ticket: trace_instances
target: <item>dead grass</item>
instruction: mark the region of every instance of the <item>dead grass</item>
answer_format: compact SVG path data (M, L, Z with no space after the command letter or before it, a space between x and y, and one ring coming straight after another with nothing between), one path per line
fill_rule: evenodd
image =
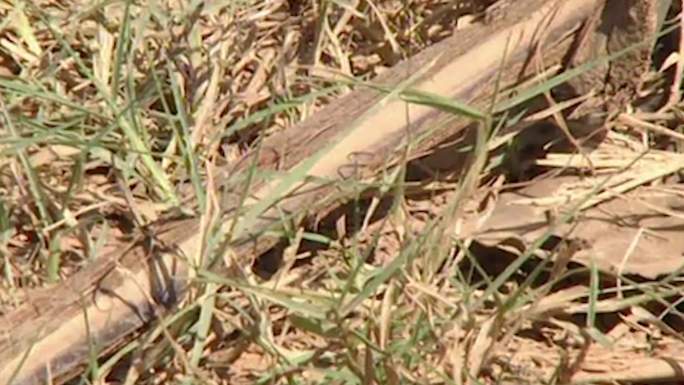
M271 383L557 383L623 380L634 381L681 380L681 373L651 357L663 357L682 364L681 264L682 188L677 175L681 170L681 100L676 99L654 114L631 109L614 122L607 140L588 157L555 153L533 161L533 170L551 175L545 182L527 177L526 187L513 190L503 174L483 162L460 182L447 148L406 165L404 183L379 183L381 194L369 194L360 182L353 201L287 233L281 246L244 267L239 279L199 271L190 294L177 311L79 373L85 383L204 383L208 384ZM0 169L0 315L49 291L99 254L175 209L212 218L219 210L209 171L237 161L261 137L294 125L348 90L332 73L369 79L401 60L467 26L488 4L482 1L350 1L248 1L150 2L144 6L123 2L0 2L0 79L2 127ZM655 82L650 94L661 92L669 84ZM665 79L665 67L651 74L655 80Z

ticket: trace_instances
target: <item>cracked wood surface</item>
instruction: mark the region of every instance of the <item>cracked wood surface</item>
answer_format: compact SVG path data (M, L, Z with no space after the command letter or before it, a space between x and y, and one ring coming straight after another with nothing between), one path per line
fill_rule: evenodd
M30 301L0 318L0 383L7 384L16 371L15 384L40 384L48 378L65 379L87 361L90 347L89 340L104 348L102 354L179 301L187 284L187 260L200 252L200 224L198 219L186 219L150 226L154 237L144 237L119 251L100 256L90 265L53 289L50 297ZM449 97L482 108L486 107L494 90L494 80L500 71L505 84L513 85L537 71L539 58L548 67L560 63L566 58L578 29L603 2L599 0L519 0L497 20L485 25L458 32L456 36L436 44L377 78L373 82L392 87L406 80L419 69L428 69L412 86L418 89ZM297 126L265 139L261 151L250 154L224 174L216 176L220 180L245 169L255 159L261 169L292 170L323 148L328 148L307 171L307 175L336 181L348 177L342 170L361 155L366 176L376 172L398 157L408 137L425 137L413 150L420 152L465 129L467 122L425 106L415 105L408 106L408 123L405 103L398 100L383 100L384 94L368 89L359 89L339 99ZM283 196L274 207L268 207L251 228L233 243L235 252L243 261L270 246L273 240L261 235L264 229L277 225L280 212L297 213L337 191L331 184L308 183L278 193ZM271 182L251 185L249 203L257 203L274 192L278 184ZM229 214L236 209L234 199L228 199L223 207ZM503 52L507 52L506 65L501 68Z
M577 66L597 58L614 55L627 48L641 44L640 48L633 49L621 56L619 60L605 62L581 74L567 83L570 89L566 91L576 97L593 91L597 92L597 96L577 107L571 114L571 118L581 118L591 114L606 116L614 115L628 103L633 100L642 84L642 77L651 65L652 44L644 44L645 40L655 38L660 20L659 14L667 11L660 8L666 2L661 0L607 0L598 4L591 18L586 21L581 34L575 44L575 50L568 66Z

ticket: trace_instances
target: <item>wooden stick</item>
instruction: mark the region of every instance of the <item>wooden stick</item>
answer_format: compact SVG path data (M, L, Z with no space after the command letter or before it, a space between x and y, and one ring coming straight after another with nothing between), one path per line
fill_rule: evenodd
M155 225L150 231L155 237L143 237L118 251L99 256L92 264L50 291L51 297L30 301L0 319L0 383L7 384L14 375L13 384L41 384L46 382L49 372L56 383L65 379L88 360L91 345L100 348L99 354L105 354L132 333L181 300L187 283L187 258L200 252L199 219L188 219ZM379 77L375 82L392 89L419 71L425 71L414 84L415 88L444 96L482 108L486 107L495 91L494 80L500 72L504 84L511 85L532 74L536 68L529 64L532 57L540 53L548 66L560 63L571 45L572 35L601 0L519 0L499 18L485 25L456 32L455 36L431 47ZM366 88L354 91L336 101L299 125L266 139L261 152L250 154L221 178L247 168L254 160L262 168L293 170L316 154L320 155L307 171L306 175L338 181L350 176L344 173L353 158L363 154L363 175L371 175L395 159L408 139L429 135L412 149L420 152L464 130L469 122L425 106L406 103L396 99L385 100L382 93ZM296 212L328 197L334 191L333 184L321 185L310 182L280 192L278 204L268 208L234 244L234 251L243 258L270 247L272 241L259 234L265 229L278 224L281 212ZM250 188L250 203L256 203L275 192L278 183L259 183ZM235 201L228 200L224 209L235 212ZM433 127L448 121L452 122L443 129L432 131ZM504 51L508 54L505 65L501 67Z

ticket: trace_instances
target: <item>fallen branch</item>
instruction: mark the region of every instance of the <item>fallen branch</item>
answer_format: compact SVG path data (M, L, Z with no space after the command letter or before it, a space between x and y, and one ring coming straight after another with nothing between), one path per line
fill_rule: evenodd
M200 219L184 219L151 226L150 233L118 251L99 256L92 264L50 291L50 297L33 299L2 318L0 329L0 384L38 384L63 381L88 361L93 346L100 347L99 355L105 354L129 335L171 308L181 299L187 285L188 259L201 252ZM338 100L297 126L266 139L258 152L251 153L217 180L225 179L255 163L262 169L304 173L311 178L304 184L285 186L282 180L252 184L247 205L263 208L252 220L232 217L225 222L243 230L230 244L242 261L270 247L274 241L263 234L264 230L279 225L282 213L297 213L335 192L334 182L350 177L368 177L401 158L403 145L414 138L422 138L411 150L420 152L464 130L469 122L425 105L411 104L376 90L365 88L357 90ZM572 45L573 34L601 0L548 1L544 0L519 0L497 20L465 31L428 49L378 78L375 83L391 89L409 86L418 90L444 96L478 108L487 108L495 89L495 80L500 74L503 85L514 85L538 71L538 60L542 60L548 68L561 62ZM239 199L228 199L224 208L229 214L237 211ZM410 84L405 84L417 72L422 73ZM315 183L311 179L327 179L329 183ZM446 122L451 122L439 130L433 130ZM507 57L502 67L504 52Z

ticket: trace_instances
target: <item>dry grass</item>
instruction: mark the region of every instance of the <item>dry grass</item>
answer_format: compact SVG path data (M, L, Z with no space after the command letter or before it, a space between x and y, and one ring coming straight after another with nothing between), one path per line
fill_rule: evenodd
M681 168L681 101L675 98L656 114L630 110L617 120L607 141L588 160L580 156L558 155L535 161L536 167L572 173L568 197L549 189L511 205L502 205L509 187L494 167L469 176L482 184L462 185L440 152L407 166L407 175L423 175L402 188L388 187L385 196L359 194L351 203L318 219L317 225L293 229L282 249L255 258L253 268L245 268L243 280L206 274L197 279L189 297L163 327L155 324L121 349L80 373L90 383L195 383L218 384L259 383L568 383L582 358L590 357L596 381L639 367L655 371L652 377L620 376L645 381L667 373L641 353L681 358L680 280L676 260L684 248L656 241L637 247L634 236L677 237L677 232L662 226L680 226L682 190L677 175ZM297 124L349 88L334 77L340 74L367 80L410 55L468 25L488 5L484 1L304 0L185 2L150 2L144 6L123 2L45 2L0 1L0 114L2 118L0 172L0 315L7 312L81 268L110 245L174 210L212 215L210 170L236 161L261 137ZM633 204L651 209L620 219L640 221L639 215L662 215L633 233L606 235L636 245L597 264L593 256L609 254L617 245L596 241L590 255L577 255L573 237L566 236L590 215L627 213ZM534 224L541 215L544 227L539 233L496 233L501 223ZM663 70L653 72L652 95L668 88ZM650 265L629 265L642 253L664 257ZM435 165L443 170L436 180L422 174ZM601 206L617 196L621 205ZM497 247L516 236L513 247ZM563 201L560 210L548 197ZM603 231L594 223L587 233ZM647 268L655 274L639 276Z

